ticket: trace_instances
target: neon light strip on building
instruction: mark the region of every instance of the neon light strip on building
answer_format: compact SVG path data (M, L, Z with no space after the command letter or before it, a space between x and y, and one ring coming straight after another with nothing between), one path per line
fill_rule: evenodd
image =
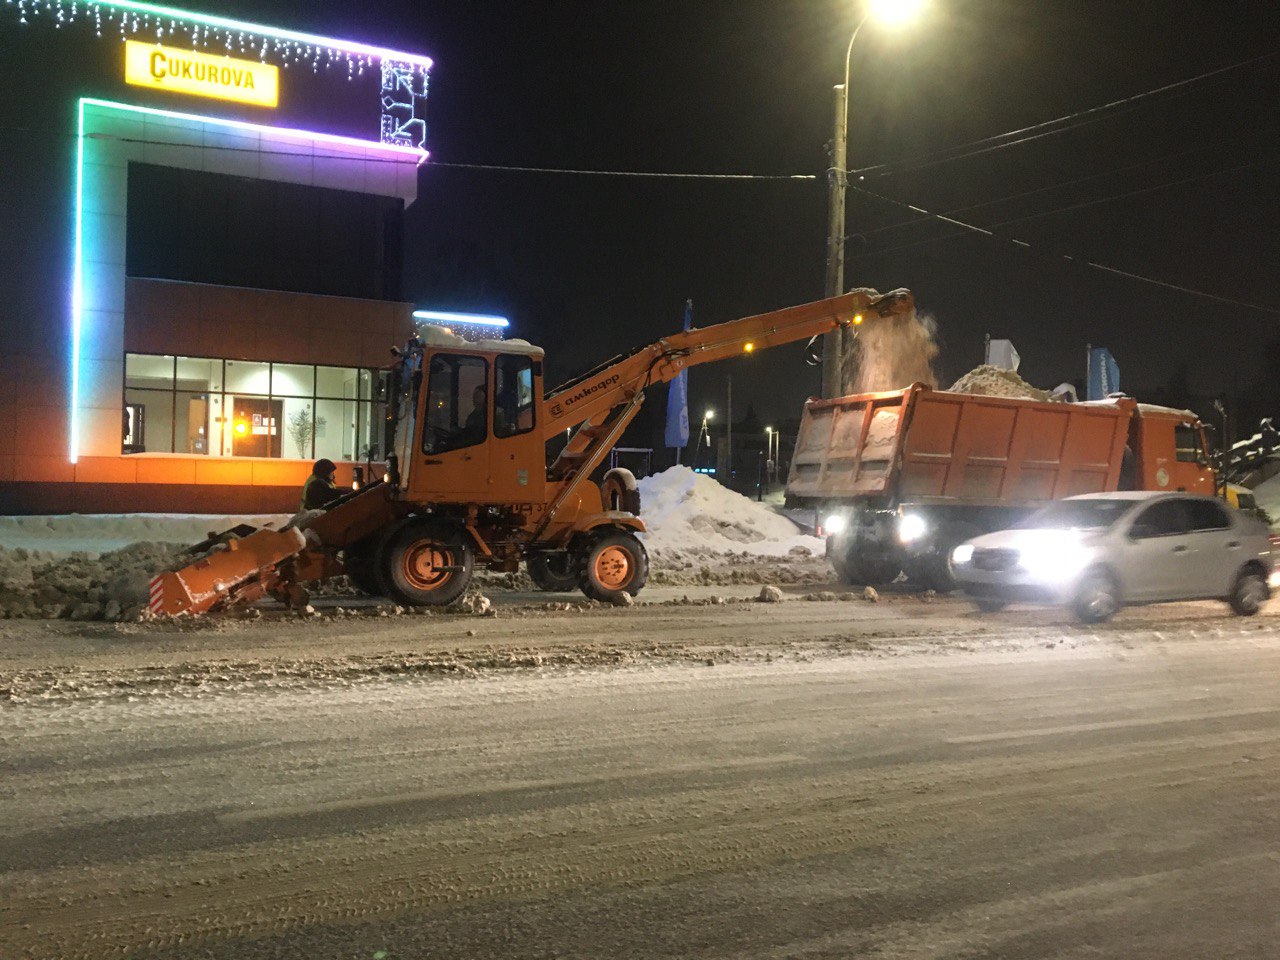
M431 310L415 310L412 315L414 319L445 323L464 323L505 328L509 326L509 322L506 318L499 316L451 312Z
M75 214L72 289L72 351L70 431L69 457L72 463L78 462L80 426L79 402L81 373L81 339L83 323L83 266L85 259L83 245L84 199L83 193L85 125L86 107L95 107L135 114L188 121L203 125L250 132L284 147L300 139L363 151L367 157L379 155L397 159L415 158L419 166L430 156L424 149L317 132L255 124L244 121L184 113L93 98L82 98L78 101ZM175 144L196 149L210 149L196 144Z

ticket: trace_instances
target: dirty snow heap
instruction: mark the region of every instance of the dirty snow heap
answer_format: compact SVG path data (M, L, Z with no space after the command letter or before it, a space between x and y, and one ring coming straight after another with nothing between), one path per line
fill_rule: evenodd
M638 481L641 497L641 518L649 529L643 538L649 553L659 559L681 555L706 556L740 553L777 557L803 551L818 556L823 555L823 543L819 538L802 535L794 523L769 507L728 489L715 480L684 466L677 466Z
M965 374L950 387L948 392L1048 401L1052 395L1048 392L1038 389L1028 384L1014 371L984 364Z

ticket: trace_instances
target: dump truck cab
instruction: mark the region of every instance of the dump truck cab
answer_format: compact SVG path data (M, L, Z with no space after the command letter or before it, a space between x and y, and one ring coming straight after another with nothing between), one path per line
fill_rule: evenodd
M1211 496L1216 493L1217 478L1212 466L1204 425L1194 412L1138 402L1131 426L1129 443L1134 459L1133 489L1203 494Z

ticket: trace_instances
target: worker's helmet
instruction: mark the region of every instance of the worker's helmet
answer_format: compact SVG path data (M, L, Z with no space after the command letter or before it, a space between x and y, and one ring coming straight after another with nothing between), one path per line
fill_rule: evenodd
M316 476L326 478L332 475L336 472L336 467L333 461L323 458L315 462L312 473Z

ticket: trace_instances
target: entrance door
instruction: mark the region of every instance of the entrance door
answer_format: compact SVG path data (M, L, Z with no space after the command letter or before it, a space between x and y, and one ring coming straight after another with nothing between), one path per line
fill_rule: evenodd
M232 401L233 410L232 437L232 456L275 458L281 457L281 438L280 427L283 411L283 401L264 398L234 397Z

